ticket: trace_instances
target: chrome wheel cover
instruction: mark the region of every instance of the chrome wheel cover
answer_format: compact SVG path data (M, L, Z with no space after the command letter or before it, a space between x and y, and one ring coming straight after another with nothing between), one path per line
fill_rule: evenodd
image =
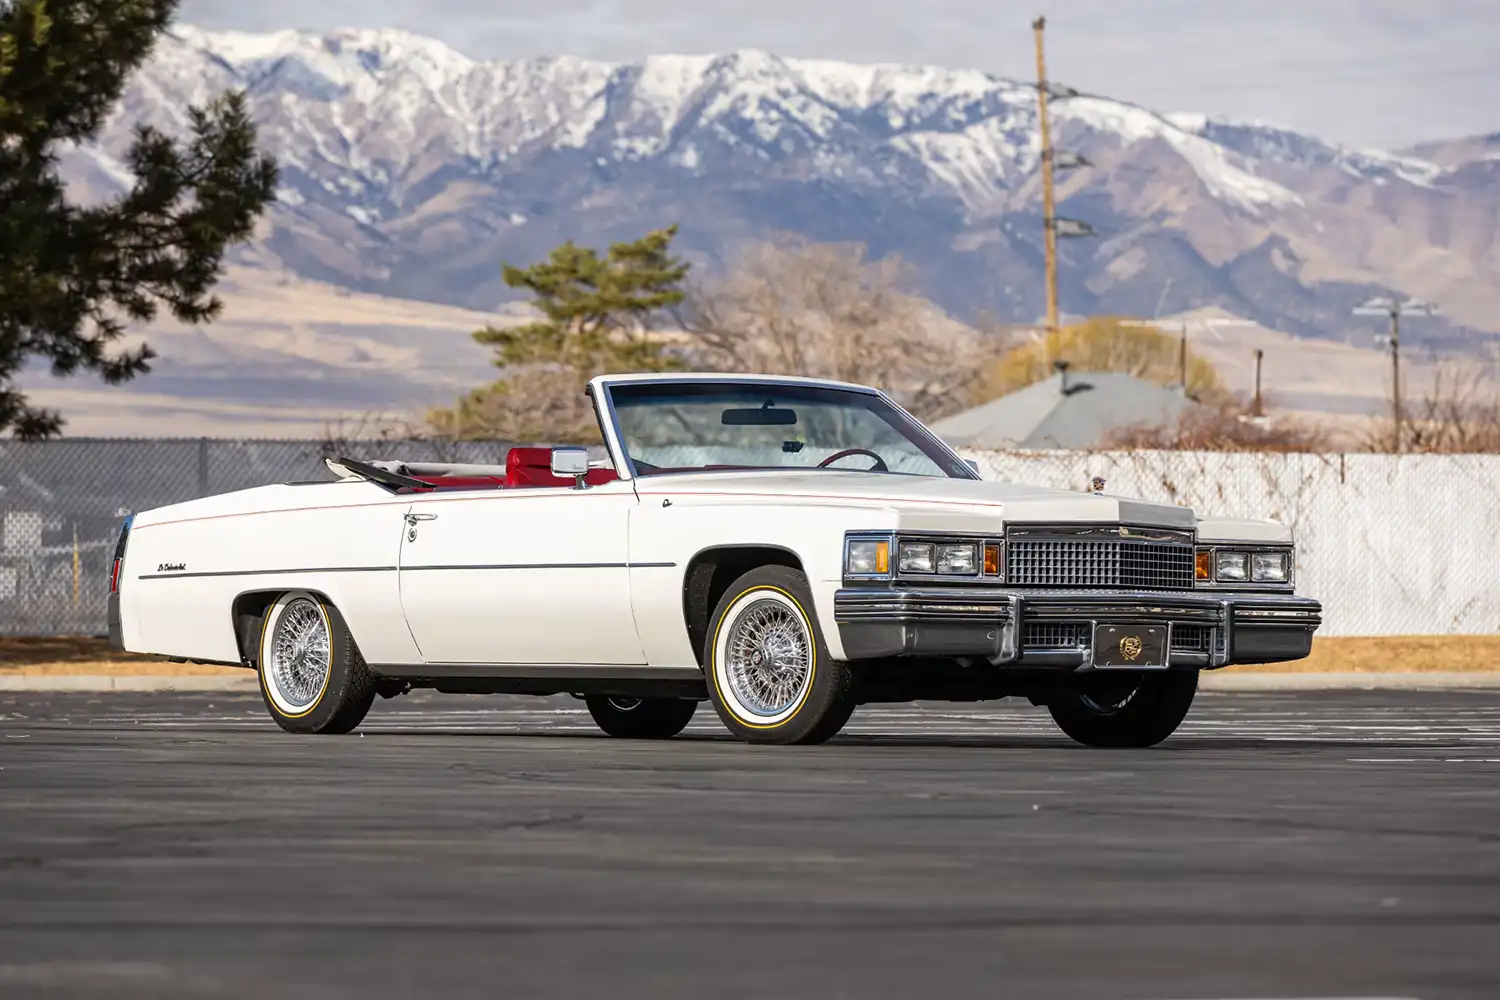
M724 653L724 672L735 703L754 716L771 717L783 714L797 705L804 696L812 676L812 646L804 620L792 607L779 599L761 598L752 602L740 612L731 625Z
M265 669L267 680L280 707L290 712L303 711L316 704L326 688L331 670L331 644L325 615L314 601L299 597L285 605L277 621Z

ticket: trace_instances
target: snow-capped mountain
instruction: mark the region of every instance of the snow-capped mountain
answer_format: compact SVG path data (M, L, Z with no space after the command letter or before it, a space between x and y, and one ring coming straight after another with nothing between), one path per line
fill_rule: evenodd
M259 249L304 276L386 294L488 309L506 297L499 262L527 262L568 237L595 245L680 222L680 248L711 263L722 260L739 240L786 228L819 239L861 239L875 255L897 251L919 268L928 294L954 312L1030 320L1042 311L1037 130L1034 86L974 71L779 58L756 50L703 56L658 56L623 65L566 57L480 63L435 41L396 31L236 34L177 27L134 81L100 146L71 156L70 176L101 194L129 182L120 160L137 120L178 130L188 107L230 87L247 89L266 144L282 163L283 187ZM1059 145L1091 161L1061 176L1061 214L1092 223L1100 238L1064 242L1063 308L1154 315L1214 304L1275 327L1312 335L1343 335L1351 302L1379 288L1432 297L1461 325L1500 332L1500 171L1409 155L1351 151L1275 127L1157 112L1101 97L1083 96L1054 102Z

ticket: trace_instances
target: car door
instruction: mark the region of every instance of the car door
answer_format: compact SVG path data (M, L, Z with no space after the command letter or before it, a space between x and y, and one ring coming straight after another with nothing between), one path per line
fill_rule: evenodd
M412 501L400 552L399 580L402 609L424 662L450 664L640 664L646 662L631 611L628 559L628 518L636 498L630 483L618 481L581 490L545 487L434 495Z

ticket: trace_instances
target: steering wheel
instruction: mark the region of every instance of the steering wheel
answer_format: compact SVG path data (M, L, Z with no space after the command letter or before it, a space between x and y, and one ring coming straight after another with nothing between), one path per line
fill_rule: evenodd
M873 451L863 448L849 448L837 452L818 463L818 468L825 468L841 458L857 455L865 455L873 458L876 464L868 471L877 472L890 472L889 467L882 457Z

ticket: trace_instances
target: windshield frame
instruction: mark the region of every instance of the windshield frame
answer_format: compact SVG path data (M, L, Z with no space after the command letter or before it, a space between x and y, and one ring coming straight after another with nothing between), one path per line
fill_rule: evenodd
M613 397L615 387L649 386L662 389L680 386L762 387L769 391L788 388L805 388L873 396L890 408L899 423L897 427L951 479L980 480L980 474L923 423L884 392L871 387L824 380L760 376L665 374L648 376L601 376L591 380L586 390L593 401L602 434L620 479L636 480L642 478L626 448ZM668 475L758 472L779 473L818 471L846 472L851 470L765 467L753 469L698 469L650 473L651 477ZM871 475L902 475L898 473L879 473L872 470Z

